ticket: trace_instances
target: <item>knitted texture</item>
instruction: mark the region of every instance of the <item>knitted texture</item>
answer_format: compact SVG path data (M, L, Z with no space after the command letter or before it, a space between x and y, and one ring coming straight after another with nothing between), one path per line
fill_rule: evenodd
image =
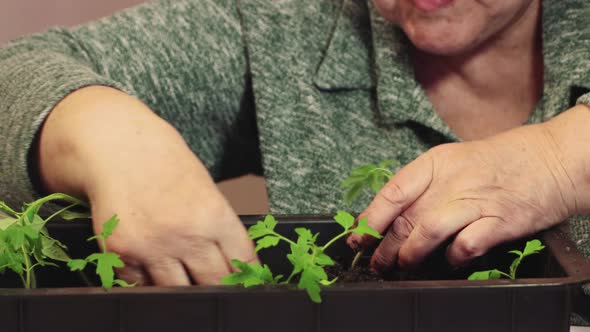
M339 183L353 167L392 158L403 166L435 145L458 140L434 110L425 93L415 80L408 62L407 42L401 32L376 14L374 9L362 0L162 0L126 10L111 17L72 29L57 29L17 40L0 50L0 185L0 197L18 205L37 196L29 179L28 160L33 139L49 111L70 92L88 85L113 86L139 98L158 114L177 128L217 180L263 169L267 181L272 213L332 213L343 206ZM572 106L575 101L590 103L590 94L573 97L572 91L585 91L590 85L590 2L583 0L546 1L543 16L543 36L545 71L544 95L526 123L537 123L548 120ZM572 223L572 236L586 254L590 255L588 218L578 217ZM360 211L368 202L370 197L367 193L351 210Z

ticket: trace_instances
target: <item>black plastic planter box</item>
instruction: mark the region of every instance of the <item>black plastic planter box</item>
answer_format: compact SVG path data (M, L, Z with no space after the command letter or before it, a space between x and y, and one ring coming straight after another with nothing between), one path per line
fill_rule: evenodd
M489 268L507 269L513 256L506 253L508 249L522 249L524 241L497 248L468 267L457 270L448 267L441 252L435 253L418 271L390 273L391 281L352 283L337 283L322 290L322 304L313 304L304 292L291 287L256 287L248 289L220 286L115 288L108 292L96 287L83 287L79 276L64 269L49 268L39 272L37 277L40 288L32 290L19 289L16 278L0 277L0 332L57 331L101 331L227 331L283 332L288 331L393 331L402 332L453 331L518 331L569 331L570 314L575 311L586 317L590 316L590 302L580 293L580 285L590 279L590 264L560 230L555 229L538 235L548 249L526 261L519 270L521 278L517 280L471 281L464 280L471 271ZM83 257L96 248L84 240L91 234L89 223L70 222L49 225L51 235L68 245L71 257ZM341 231L329 217L299 217L279 217L278 231L288 236L294 235L293 228L304 226L320 233L320 243ZM276 272L288 273L284 248L261 250L261 259ZM346 262L352 255L351 250L340 242L330 254ZM252 223L258 217L243 217L246 224Z

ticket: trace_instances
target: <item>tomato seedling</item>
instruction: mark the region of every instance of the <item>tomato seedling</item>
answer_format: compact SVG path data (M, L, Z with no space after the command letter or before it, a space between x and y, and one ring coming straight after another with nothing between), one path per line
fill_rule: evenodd
M232 260L232 264L241 271L228 275L220 282L225 285L242 285L246 287L265 284L289 284L297 277L297 287L305 290L313 302L320 303L321 299L320 295L321 285L327 286L335 282L337 278L329 280L324 268L335 264L332 258L326 254L327 248L337 241L353 233L360 235L370 235L377 238L381 238L380 234L369 226L366 218L360 219L355 227L355 218L347 212L339 211L333 219L343 228L342 232L323 245L316 244L318 233L313 234L308 228L300 228L294 229L298 236L296 240L292 240L274 231L277 222L272 215L267 215L263 221L259 221L248 229L249 237L256 242L256 251L278 245L281 240L290 245L290 252L287 257L293 268L291 273L286 280L282 281L283 275L274 276L267 265L249 264L236 260Z
M111 288L113 283L123 286L131 286L120 280L113 280L114 273L113 268L124 266L118 255L114 253L107 252L104 240L112 233L118 222L116 215L104 225L102 233L88 240L97 239L102 241L103 252L91 255L84 260L72 260L66 252L67 248L63 243L51 237L46 227L47 222L58 216L65 220L84 218L90 218L90 213L70 210L76 207L89 208L87 203L74 197L60 193L55 193L39 199L31 203L24 205L21 212L14 210L5 203L0 201L0 212L7 214L3 218L0 214L0 274L4 274L9 269L19 276L24 288L36 288L35 268L39 266L51 266L58 267L57 262L67 263L72 271L83 269L82 261L96 263L98 273L104 288ZM43 205L50 202L68 203L66 206L44 219L38 214Z
M102 249L102 253L94 253L83 259L73 259L68 262L68 266L71 271L83 271L88 264L96 265L96 273L100 278L103 288L108 289L112 288L113 285L117 285L123 287L132 287L136 284L129 284L123 280L114 278L115 274L113 269L117 268L121 268L125 266L119 255L113 252L108 252L105 240L111 235L120 221L116 215L103 224L103 229L101 233L87 239L87 241L95 240L95 239L100 241Z
M471 274L468 278L468 280L484 280L499 279L503 276L509 278L513 280L516 279L516 274L517 270L521 263L524 258L531 255L536 254L543 250L546 247L537 239L535 239L527 242L523 251L515 250L508 251L509 253L517 255L511 264L509 270L509 274L496 269L482 271L478 271Z

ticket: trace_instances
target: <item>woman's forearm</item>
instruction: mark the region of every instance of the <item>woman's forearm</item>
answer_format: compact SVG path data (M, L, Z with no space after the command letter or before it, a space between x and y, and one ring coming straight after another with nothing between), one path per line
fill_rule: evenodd
M181 136L168 124L153 113L140 101L122 92L111 88L99 86L91 86L71 93L58 104L51 113L42 128L39 138L38 166L42 184L46 190L52 192L56 191L69 193L81 197L91 194L92 189L100 185L101 175L107 172L133 172L132 165L136 167L148 167L152 158L162 158L170 148L189 151Z

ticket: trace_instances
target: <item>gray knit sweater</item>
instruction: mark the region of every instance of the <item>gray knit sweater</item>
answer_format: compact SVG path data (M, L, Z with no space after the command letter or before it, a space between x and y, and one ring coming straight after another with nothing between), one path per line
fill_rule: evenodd
M177 128L217 180L252 172L263 173L267 180L271 210L275 213L330 213L343 206L339 182L354 166L395 158L402 166L435 145L458 140L433 109L424 92L414 79L407 57L407 43L399 31L379 17L364 0L161 0L130 9L105 19L71 29L59 28L16 40L0 51L0 198L18 205L35 198L37 194L30 178L35 166L29 152L39 127L55 104L70 92L88 85L104 85L118 88L137 97ZM548 120L577 102L590 102L590 2L586 0L545 0L544 5L544 34L545 88L543 97L527 123L536 123ZM575 241L590 255L589 223L578 221L572 223ZM366 195L353 209L359 211L370 197Z

